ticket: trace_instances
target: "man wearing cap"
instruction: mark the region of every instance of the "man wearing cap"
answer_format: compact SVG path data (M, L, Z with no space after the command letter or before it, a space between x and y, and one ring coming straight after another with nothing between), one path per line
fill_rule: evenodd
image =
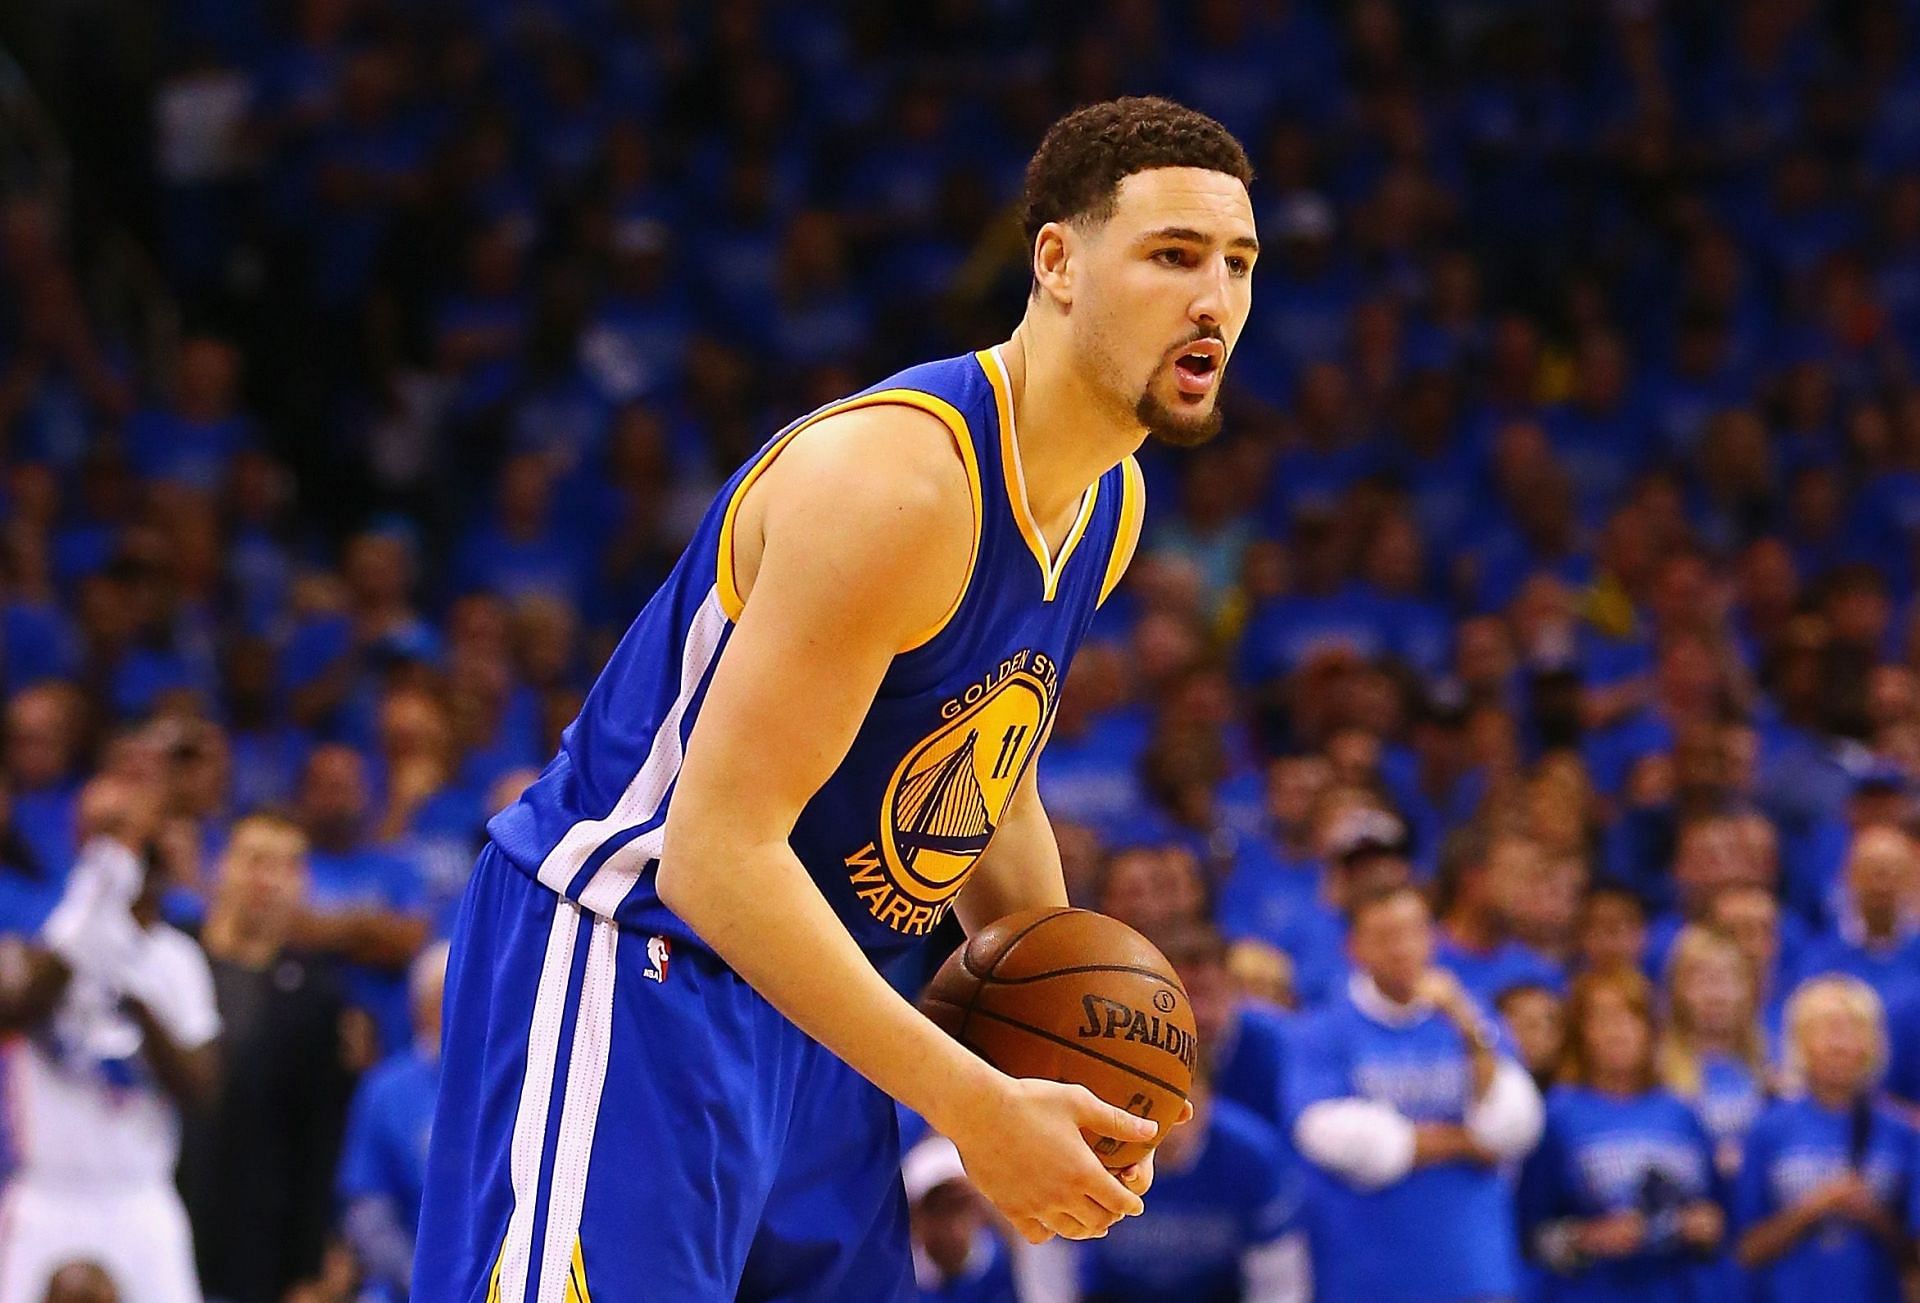
M955 1145L943 1136L932 1133L908 1151L902 1162L902 1179L908 1203L912 1261L919 1298L929 1303L1019 1303L1008 1249L990 1222L988 1205L968 1181Z
M1321 889L1317 899L1306 903L1273 938L1294 963L1294 988L1302 1007L1314 1009L1339 994L1348 973L1346 908L1349 902L1382 887L1407 884L1412 877L1404 826L1396 816L1375 806L1347 811L1334 821L1320 839L1324 865Z

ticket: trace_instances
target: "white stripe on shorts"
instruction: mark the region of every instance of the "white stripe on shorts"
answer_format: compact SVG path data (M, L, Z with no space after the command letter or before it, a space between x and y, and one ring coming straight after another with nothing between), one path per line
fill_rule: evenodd
M581 911L575 903L555 897L554 913L540 975L528 1038L526 1063L510 1148L510 1177L514 1201L500 1261L499 1298L506 1303L524 1303L531 1261L533 1227L550 1102Z
M584 864L608 837L652 819L657 813L673 780L677 777L683 758L681 728L687 708L715 659L727 621L716 589L710 589L690 624L684 643L678 695L655 731L646 759L608 814L604 818L581 821L570 827L543 861L537 874L540 881L564 895ZM657 848L645 858L631 853L633 844L608 857L579 894L581 904L597 915L611 917L630 891L646 861L657 856ZM645 836L637 840L655 844L659 839Z
M536 1303L564 1303L568 1274L581 1219L596 1122L609 1059L619 927L610 918L594 917L567 1076L551 1184Z

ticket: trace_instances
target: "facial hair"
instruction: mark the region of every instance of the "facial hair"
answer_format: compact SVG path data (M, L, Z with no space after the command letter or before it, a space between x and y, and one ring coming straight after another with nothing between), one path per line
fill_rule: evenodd
M1216 436L1222 427L1223 419L1219 398L1219 386L1224 377L1217 374L1213 401L1201 415L1189 416L1165 404L1154 394L1151 377L1134 408L1134 416L1153 438L1174 447L1189 448L1205 444ZM1217 330L1201 329L1180 347L1205 339L1224 340ZM1224 369L1225 358L1216 366L1216 372Z
M1159 400L1150 389L1142 394L1134 410L1135 417L1153 438L1174 447L1189 448L1205 444L1218 434L1223 425L1223 416L1217 400L1201 415L1189 417L1175 411Z

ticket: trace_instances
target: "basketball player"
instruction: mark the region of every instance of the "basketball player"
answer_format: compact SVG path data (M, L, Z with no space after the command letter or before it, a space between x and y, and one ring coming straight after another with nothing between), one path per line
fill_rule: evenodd
M1215 121L1160 99L1124 99L1082 109L1052 127L1027 170L1025 216L1034 285L1023 322L992 350L915 367L791 424L730 479L673 573L626 634L541 778L495 819L462 905L447 976L442 1088L433 1124L414 1286L424 1303L670 1303L729 1299L877 1301L911 1298L912 1278L891 1095L953 1140L975 1185L1029 1238L1096 1236L1141 1207L1151 1165L1110 1175L1081 1133L1147 1140L1158 1130L1076 1086L1003 1076L932 1026L885 978L951 910L970 930L1020 908L1066 904L1061 867L1033 774L1069 659L1132 556L1144 506L1134 451L1148 434L1182 446L1217 431L1220 376L1248 313L1255 240L1242 147Z

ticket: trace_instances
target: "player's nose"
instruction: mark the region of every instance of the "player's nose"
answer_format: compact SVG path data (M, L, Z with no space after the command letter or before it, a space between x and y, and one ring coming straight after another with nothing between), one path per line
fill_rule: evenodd
M1218 329L1224 327L1227 318L1229 298L1228 277L1224 259L1213 259L1206 274L1199 277L1195 293L1189 304L1189 318L1195 324Z

